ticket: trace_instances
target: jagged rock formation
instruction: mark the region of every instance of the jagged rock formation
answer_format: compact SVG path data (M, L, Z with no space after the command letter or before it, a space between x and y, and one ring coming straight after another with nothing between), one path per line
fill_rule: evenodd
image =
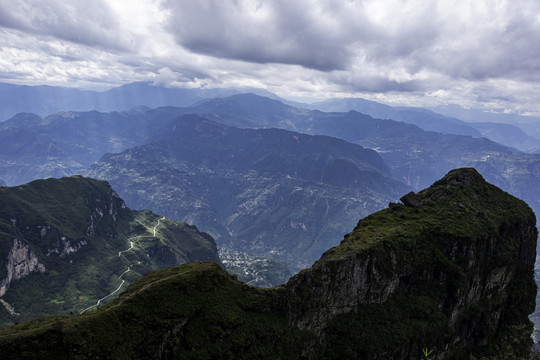
M76 313L88 308L103 298L100 304L114 297L132 281L149 271L197 260L207 260L219 262L216 245L209 236L198 232L195 227L171 221L147 211L134 211L126 207L125 203L106 182L76 176L68 178L40 180L21 186L0 188L0 304L0 327L37 316Z
M169 359L181 357L188 359L239 358L368 359L421 359L423 349L433 350L432 357L438 359L527 359L530 352L532 325L526 315L533 311L536 288L533 278L533 271L537 233L535 216L526 204L489 184L473 169L460 169L452 172L418 195L422 202L421 206L394 206L363 218L340 245L326 252L314 266L299 273L283 286L264 290L243 284L214 264L206 262L189 264L152 273L135 282L116 300L94 313L72 317L40 319L0 331L0 358L9 354L12 359L36 356L60 358L94 358Z
M410 192L400 198L404 205L408 206L417 207L422 205L422 201L420 197L416 194L414 192Z
M45 266L39 261L34 252L30 250L29 246L24 244L17 239L13 239L13 246L8 255L6 264L7 274L5 278L0 283L0 297L2 297L7 291L11 282L21 279L27 276L32 272L44 273L46 270Z

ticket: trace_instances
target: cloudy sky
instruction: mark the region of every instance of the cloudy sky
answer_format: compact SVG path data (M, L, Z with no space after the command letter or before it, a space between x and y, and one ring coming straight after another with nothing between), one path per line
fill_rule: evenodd
M215 87L246 86L263 88L285 97L320 99L341 96L358 96L387 103L426 106L453 103L468 107L526 114L540 115L540 2L536 0L455 0L244 0L0 0L0 82L35 85L42 84L101 89L136 81L150 81L168 86L193 87Z

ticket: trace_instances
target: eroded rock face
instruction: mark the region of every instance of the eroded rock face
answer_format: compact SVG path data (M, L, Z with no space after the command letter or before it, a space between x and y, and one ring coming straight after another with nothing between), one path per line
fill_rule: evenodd
M416 194L414 192L410 192L400 198L404 205L408 206L417 207L422 205L422 199Z
M300 273L286 284L292 295L289 317L291 323L300 329L314 331L324 338L327 346L356 348L354 355L371 359L391 359L420 358L422 345L435 349L438 359L456 359L474 349L492 346L495 340L505 337L515 338L520 331L525 334L520 341L528 343L527 330L532 328L526 316L533 311L536 288L533 278L537 232L534 214L526 204L487 184L477 172L470 168L449 173L447 177L417 195L408 194L401 199L406 206L387 209L361 220L355 230L347 236L340 246L330 250L310 269ZM374 333L386 338L379 345L378 355L367 349ZM389 332L384 329L389 326L396 328Z
M68 255L76 252L80 250L84 246L88 243L86 240L82 240L73 244L70 242L73 240L68 239L64 236L61 236L58 240L54 247L47 250L46 256L50 256L52 254L57 253L60 258L64 258Z
M293 315L292 322L302 330L313 330L320 332L326 327L329 321L338 315L349 313L362 304L382 304L396 291L401 276L408 275L395 272L389 274L380 272L376 266L372 255L368 255L350 261L338 263L327 263L321 264L316 273L308 272L301 273L288 285L293 295L297 295L306 301L305 290L309 289L311 298L316 301L316 305L300 317ZM394 258L393 266L395 266L395 254L390 254L390 259Z
M109 187L104 198L85 198L85 204L90 211L89 225L85 232L86 236L92 237L96 237L96 229L104 220L111 219L113 227L116 224L117 220L121 213L129 212L124 202L114 190Z
M12 248L7 257L6 267L7 269L7 276L0 283L0 297L6 293L12 281L18 280L26 276L33 272L37 272L44 273L46 270L45 266L39 261L34 252L30 250L29 246L24 244L17 239L14 239Z

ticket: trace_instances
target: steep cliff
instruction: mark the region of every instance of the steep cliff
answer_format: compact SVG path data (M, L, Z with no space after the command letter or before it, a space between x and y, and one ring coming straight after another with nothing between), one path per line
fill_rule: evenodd
M360 221L352 233L346 236L341 245L326 252L312 268L302 272L288 282L287 287L293 296L290 315L291 322L299 328L316 331L324 340L325 358L348 358L391 359L420 358L419 348L434 349L438 359L460 359L476 353L484 355L495 354L512 343L511 353L521 360L529 350L532 327L526 316L533 311L536 288L533 277L537 233L535 215L526 204L489 184L473 169L454 170L430 187L416 195L412 193L401 198L405 205L395 204Z
M368 359L421 359L423 349L431 350L433 359L527 359L530 352L532 326L526 315L533 311L536 287L532 278L537 234L535 216L526 204L489 184L472 168L453 171L429 188L417 194L411 193L402 198L403 204L395 204L362 220L340 245L326 252L314 266L299 273L284 286L263 290L243 284L212 263L194 263L151 273L134 283L118 299L95 312L69 317L45 318L11 327L0 332L0 357L9 355L14 359L35 357L80 358L172 359L180 357L188 359L239 358Z
M209 236L198 232L195 227L165 219L148 211L134 211L129 209L108 183L78 176L68 178L40 180L21 186L0 188L0 326L40 316L84 311L113 298L132 281L149 271L197 260L219 261L215 244Z

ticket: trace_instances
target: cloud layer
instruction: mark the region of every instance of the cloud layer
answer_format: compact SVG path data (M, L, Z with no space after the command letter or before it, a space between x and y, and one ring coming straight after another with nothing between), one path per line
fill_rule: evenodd
M502 1L492 0L462 1L380 0L249 0L211 0L189 1L172 0L108 1L0 0L0 81L35 84L40 83L74 86L108 86L140 80L151 80L176 86L260 86L284 96L362 96L386 102L426 105L449 103L539 114L540 78L540 3L535 0Z

